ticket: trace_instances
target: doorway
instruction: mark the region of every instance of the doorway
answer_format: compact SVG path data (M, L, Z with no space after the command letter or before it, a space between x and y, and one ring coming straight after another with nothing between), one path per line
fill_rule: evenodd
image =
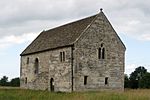
M54 79L52 77L50 80L50 91L53 92L54 90Z

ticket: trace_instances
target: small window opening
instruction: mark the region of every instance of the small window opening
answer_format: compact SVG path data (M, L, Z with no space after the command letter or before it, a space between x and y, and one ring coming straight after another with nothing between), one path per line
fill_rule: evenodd
M102 51L102 59L105 59L105 48L103 48Z
M105 59L105 49L103 43L102 43L100 48L98 50L98 59Z
M84 76L84 85L87 85L87 80L88 76Z
M27 64L29 64L29 56L27 59Z
M65 61L65 52L63 52L63 61Z
M60 52L60 62L66 61L65 60L65 52Z
M103 47L103 43L102 42L101 47Z
M62 52L60 52L60 60L62 63Z
M27 84L27 77L25 77L25 84Z
M105 77L105 85L108 85L108 77Z
M39 61L37 57L35 60L35 74L38 74L39 72Z
M98 54L98 58L101 59L101 48L99 48Z

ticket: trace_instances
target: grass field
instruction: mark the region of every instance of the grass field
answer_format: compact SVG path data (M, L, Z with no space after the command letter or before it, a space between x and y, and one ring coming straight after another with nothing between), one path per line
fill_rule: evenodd
M85 92L63 93L51 93L47 91L39 91L27 90L23 90L15 88L16 89L10 88L12 89L4 88L0 88L0 100L150 100L150 90L146 89L132 90L124 90L126 91L121 93L117 92Z

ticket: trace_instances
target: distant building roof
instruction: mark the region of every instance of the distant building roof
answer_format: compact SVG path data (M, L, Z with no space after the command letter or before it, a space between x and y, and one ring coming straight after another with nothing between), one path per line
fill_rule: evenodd
M78 38L81 34L91 23L98 14L96 14L96 15L82 19L71 23L69 23L65 25L60 26L46 31L41 32L39 36L22 52L21 55L25 55L48 50L66 46L73 45L73 44Z

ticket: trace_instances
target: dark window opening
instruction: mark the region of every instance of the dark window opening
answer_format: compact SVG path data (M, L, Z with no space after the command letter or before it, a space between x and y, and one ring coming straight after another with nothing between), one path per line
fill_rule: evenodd
M60 60L62 63L62 52L60 52Z
M84 76L84 85L87 85L87 80L88 76Z
M50 80L50 91L53 92L54 90L54 79L52 77Z
M27 77L25 77L25 84L27 84Z
M105 59L105 49L103 43L102 43L100 48L98 50L98 59Z
M39 61L37 57L35 60L35 74L38 74L39 72Z
M108 83L108 77L106 77L105 80L105 85L109 84Z
M103 43L102 42L101 47L103 47Z
M66 61L65 60L65 52L60 52L60 62Z
M99 48L98 54L98 58L101 59L101 48Z
M29 56L27 59L27 64L29 64Z
M102 51L102 59L105 59L105 48L103 48Z
M63 61L65 61L65 52L63 52Z

